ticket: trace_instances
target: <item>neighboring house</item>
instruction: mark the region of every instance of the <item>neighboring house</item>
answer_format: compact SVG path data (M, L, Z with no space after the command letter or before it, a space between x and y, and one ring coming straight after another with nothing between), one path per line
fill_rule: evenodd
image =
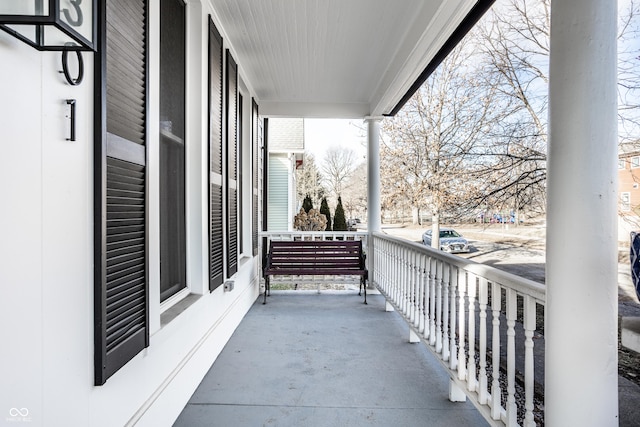
M268 120L269 149L268 178L267 189L268 213L267 230L272 231L293 231L293 219L299 209L301 201L297 200L295 170L302 166L304 151L304 120L296 118L287 119L281 118L272 118Z
M640 151L634 150L627 150L621 149L618 161L618 179L619 213L620 217L619 226L619 241L628 241L630 231L637 231L640 227Z

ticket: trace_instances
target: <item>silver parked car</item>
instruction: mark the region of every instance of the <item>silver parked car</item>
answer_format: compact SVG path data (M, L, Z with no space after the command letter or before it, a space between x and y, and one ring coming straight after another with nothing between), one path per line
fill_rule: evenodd
M450 228L440 228L439 236L440 238L440 250L450 253L459 253L470 252L468 241L464 237L454 230ZM428 230L423 233L422 239L424 244L431 247L432 235L432 230Z

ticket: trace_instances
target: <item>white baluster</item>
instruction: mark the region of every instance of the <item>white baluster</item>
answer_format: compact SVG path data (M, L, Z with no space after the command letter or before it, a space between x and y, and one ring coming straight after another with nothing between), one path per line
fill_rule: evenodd
M384 271L384 278L380 280L384 280L383 290L387 296L390 296L390 288L391 276L392 264L390 256L390 251L389 242L380 239L374 242L374 250L378 251L375 248L379 248L381 250L380 257L385 266ZM377 276L377 271L373 273ZM379 262L377 258L375 262ZM374 270L378 270L375 267ZM384 243L384 246L381 244ZM378 264L374 264L374 266Z
M395 248L395 252L396 274L396 278L395 282L396 290L396 297L395 299L401 313L402 311L402 261L400 253L401 249L396 243Z
M423 267L423 254L419 253L416 253L416 257L415 276L416 283L415 306L415 313L414 318L415 320L414 325L420 335L423 331L422 315L423 293L423 287L422 276L421 271Z
M410 326L414 323L415 289L415 268L414 255L413 251L409 249L405 249L406 259L407 281L407 320Z
M436 333L435 310L436 306L435 302L436 290L436 280L437 270L436 266L437 260L432 259L430 265L429 285L430 289L429 317L429 345L434 346L436 342Z
M487 404L488 399L486 363L487 337L487 314L486 310L488 302L488 286L486 278L479 278L479 318L480 324L479 335L479 345L480 359L479 364L480 366L478 382L479 380L479 402L483 405Z
M534 407L533 399L534 397L534 348L533 335L536 328L536 304L535 299L529 296L524 296L524 323L525 345L525 410L524 427L531 427L535 426L533 411Z
M390 295L391 289L391 285L390 287L391 282L392 268L392 262L390 254L390 245L388 241L385 241L384 253L382 254L384 258L385 268L385 275L384 279L385 283L384 289L387 295ZM377 246L377 241L376 244Z
M398 281L400 292L400 306L401 312L404 317L405 311L405 279L404 281L405 273L405 260L403 256L403 252L402 247L398 244L398 251L399 273L399 283Z
M424 264L425 257L422 253L418 255L417 270L417 282L418 286L417 305L417 324L416 326L419 334L423 335L424 333L424 282L423 278Z
M385 294L389 296L389 279L391 264L389 257L389 253L388 242L381 239L376 239L374 245L374 249L376 256L374 263L374 276L378 282ZM377 266L382 263L385 269L378 269Z
M500 321L501 303L502 295L500 286L493 282L491 296L491 305L493 314L492 331L493 336L492 341L492 357L493 375L491 394L492 398L491 409L491 416L493 420L500 420L502 408L501 397L501 390L499 378L500 372Z
M477 365L475 359L475 348L476 344L475 337L476 330L475 321L477 278L474 274L468 272L468 312L469 310L468 320L469 324L468 329L468 365L467 382L468 390L473 391L477 391L476 367Z
M432 268L433 262L431 257L427 255L424 265L425 269L423 273L423 278L425 285L425 291L424 312L423 314L425 327L423 335L426 340L430 337L431 328L430 321L429 321L431 313L430 309L431 305L432 273Z
M407 264L407 320L410 326L414 323L415 305L415 273L414 253L409 249L405 249Z
M409 267L410 279L409 312L409 323L415 326L417 317L416 314L416 307L417 303L416 299L417 289L417 267L416 258L417 254L413 251L409 250L407 252L410 264Z
M395 298L394 298L400 313L402 313L402 290L401 283L402 267L402 263L400 255L400 248L396 243L394 246L394 262L396 266L396 270L395 274L394 285L396 289Z
M436 340L435 347L437 353L441 353L443 345L442 342L442 310L443 306L442 301L442 290L443 268L443 261L436 261L436 276L435 280L436 294Z
M397 305L397 268L398 270L397 258L395 252L397 249L394 243L389 242L390 259L391 271L389 295L392 301Z
M450 274L451 266L445 263L443 273L443 287L442 291L443 299L442 305L443 317L443 346L442 353L443 361L447 362L450 357L449 326L449 313L450 305L449 307Z
M383 244L383 242L381 242L373 249L372 253L368 253L368 257L372 257L374 265L376 265L376 269L372 271L369 271L369 280L371 284L376 283L381 286L381 279L380 281L381 271L387 267L381 263L380 256L381 249L379 246Z
M369 279L372 284L376 284L384 290L385 289L383 276L386 274L387 265L382 259L382 255L384 250L384 246L385 242L381 241L377 241L373 249L373 253L369 253L369 256L373 256L373 263L376 267L374 270L369 272Z
M405 318L407 318L408 311L409 293L408 284L409 286L409 277L410 275L408 267L408 261L406 255L406 250L400 245L401 271L401 276L402 298L402 313Z
M422 335L425 339L428 338L428 294L429 290L428 283L428 274L427 272L430 261L430 257L423 253L421 263L421 269L420 274L422 286L422 300L421 304L422 310L420 315L421 319L421 331Z
M385 254L385 261L387 266L386 269L386 275L385 279L386 281L386 285L385 290L390 299L392 300L392 291L393 269L393 261L391 251L392 250L390 242L386 241Z
M515 325L517 313L517 295L515 290L507 289L506 293L507 343L507 402L506 406L507 416L507 426L517 426L517 407L515 397Z
M384 273L384 285L383 289L387 295L390 295L390 283L392 264L390 256L390 246L388 241L384 241L384 252L380 254L384 260L384 266L385 264ZM376 242L375 247L378 247L378 242Z
M458 312L459 317L458 324L459 328L458 339L458 379L462 381L466 380L466 365L465 342L466 334L465 329L466 325L465 312L465 300L467 277L467 273L460 268L458 276L459 309Z
M450 360L449 366L452 371L456 370L458 366L457 354L456 333L455 334L456 328L456 294L458 286L458 268L451 266L450 301Z

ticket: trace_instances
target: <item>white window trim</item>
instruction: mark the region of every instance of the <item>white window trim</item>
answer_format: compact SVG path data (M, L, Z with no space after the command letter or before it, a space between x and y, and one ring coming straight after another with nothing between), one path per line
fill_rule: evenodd
M629 192L621 192L620 195L620 205L621 211L622 211L626 212L631 211L631 193ZM626 201L625 198L625 194L626 196Z

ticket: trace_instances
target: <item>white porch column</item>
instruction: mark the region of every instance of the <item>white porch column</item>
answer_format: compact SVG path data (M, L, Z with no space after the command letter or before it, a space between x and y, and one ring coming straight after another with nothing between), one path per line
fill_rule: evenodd
M380 157L379 152L380 122L383 117L367 117L365 120L368 126L368 147L367 160L368 164L367 173L368 184L367 205L367 220L369 233L381 231L381 215L380 192Z
M365 121L368 127L367 178L367 212L368 242L368 250L367 259L369 275L369 288L373 287L374 263L374 250L373 233L381 231L381 214L380 191L380 156L379 152L380 126L381 117L366 117Z
M549 82L548 199L547 218L547 291L545 337L546 342L545 421L548 426L618 426L617 319L617 148L616 89L616 3L608 0L551 0L551 44Z

